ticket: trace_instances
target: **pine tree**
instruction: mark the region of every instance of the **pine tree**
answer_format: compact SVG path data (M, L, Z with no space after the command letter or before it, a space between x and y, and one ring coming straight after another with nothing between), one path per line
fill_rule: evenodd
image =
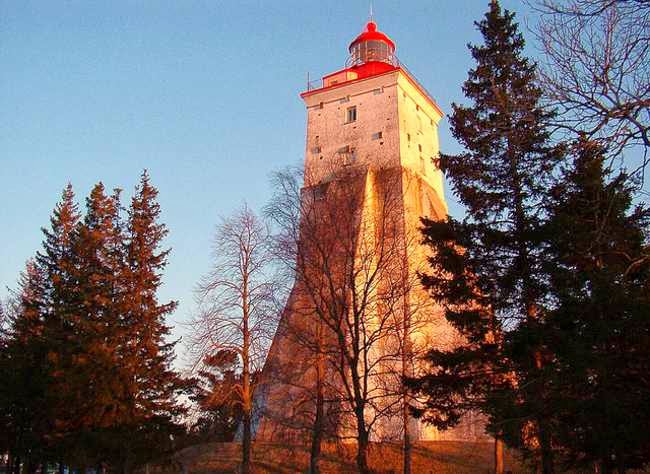
M164 340L170 331L163 319L177 304L158 305L156 294L169 251L157 251L160 241L166 233L165 227L157 222L160 210L156 200L156 192L145 173L131 205L127 224L122 221L119 189L109 196L100 182L86 200L86 214L81 222L71 185L67 186L53 213L49 228L44 230L43 249L22 276L16 313L7 336L0 341L0 375L9 381L0 390L0 419L7 428L1 440L11 454L14 468L26 463L28 472L43 462L58 462L61 471L65 465L79 468L94 467L102 471L107 462L124 471L131 471L137 462L144 462L170 446L170 434L183 432L173 419L183 411L175 401L175 394L186 385L171 368L174 344Z
M11 441L16 459L15 468L21 461L27 463L27 469L34 469L38 463L57 460L60 440L59 423L56 410L56 391L52 389L65 343L62 337L65 325L63 312L70 288L69 270L73 237L78 218L72 187L68 185L63 192L61 200L54 209L49 229L44 229L43 252L37 254L36 258L28 263L20 281L10 329L5 342L4 360L10 367L3 397L3 405L9 433L13 429Z
M599 464L603 473L638 468L650 460L650 437L646 428L650 422L650 382L646 376L650 371L650 296L648 289L650 278L650 255L647 243L650 227L650 210L640 205L632 209L632 187L623 173L610 180L603 168L604 152L597 144L582 140L577 148L579 152L559 183L553 189L548 203L549 221L546 228L549 245L546 258L554 307L545 321L546 340L553 350L555 375L553 404L557 430L555 441L564 447L570 467L589 468L593 462Z
M50 375L49 386L47 392L47 404L50 408L50 428L48 440L53 455L61 460L62 452L65 448L64 439L66 435L65 424L65 414L58 410L66 404L60 396L64 391L55 389L70 363L68 349L75 336L74 320L75 314L74 302L77 295L75 273L75 257L74 250L80 217L72 186L68 184L62 193L61 199L54 208L50 221L50 228L41 228L44 236L43 249L37 255L36 260L43 273L45 303L41 308L44 325L43 340L47 347L47 369Z
M27 472L33 472L38 464L46 457L46 439L49 427L49 413L47 405L48 374L46 362L47 348L43 338L44 328L43 309L46 305L45 288L45 279L42 270L34 261L30 260L20 278L16 309L3 350L3 362L9 369L5 374L5 384L0 391L2 400L1 417L5 423L4 428L14 472L18 473L22 462Z
M122 270L119 192L108 196L102 183L97 183L86 200L86 213L82 222L78 223L72 243L72 269L70 273L70 291L57 319L64 321L63 351L57 362L56 376L52 389L57 395L57 416L64 439L63 451L68 454L68 462L82 467L95 466L102 461L101 447L104 431L120 424L126 417L122 392L123 379L118 357L120 304L122 300L120 282Z
M203 367L197 374L197 378L192 399L198 405L201 414L192 427L192 432L199 438L200 442L217 441L226 442L233 441L238 427L242 421L242 409L237 391L242 382L241 367L238 354L234 351L228 350L222 350L214 354L208 355L203 359Z
M129 373L128 414L130 423L126 425L136 429L142 441L142 445L122 444L122 467L125 472L131 470L136 457L150 457L157 452L152 446L162 449L168 445L170 433L179 432L180 428L174 420L185 411L177 402L176 397L187 385L173 369L174 349L176 342L169 342L170 328L164 320L176 309L177 302L159 303L157 293L162 283L162 276L170 250L159 248L168 232L164 224L160 223L160 207L157 201L158 192L150 183L146 170L142 175L129 209L125 243L126 265L124 285L125 289L125 305L121 322L125 334L119 363Z
M501 10L497 1L492 1L484 19L476 24L485 43L469 47L476 64L463 87L464 94L473 103L469 106L454 105L450 119L453 133L467 151L458 155L441 155L440 164L467 213L462 223L451 219L443 223L425 222L425 239L434 250L431 274L423 279L435 298L447 305L447 318L466 339L467 343L452 352L431 352L431 373L414 385L430 395L426 415L441 426L455 423L464 408L479 407L489 418L489 430L516 447L533 449L538 442L543 473L553 472L551 441L546 419L550 409L545 401L545 352L535 330L543 315L541 304L544 294L544 282L540 266L540 227L545 193L562 153L561 149L551 146L549 132L544 125L550 116L540 105L541 90L535 85L535 66L523 56L524 42L512 13Z

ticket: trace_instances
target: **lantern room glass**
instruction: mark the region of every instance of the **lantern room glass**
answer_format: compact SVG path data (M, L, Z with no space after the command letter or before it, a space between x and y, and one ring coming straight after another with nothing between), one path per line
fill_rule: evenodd
M385 41L369 40L359 42L352 47L350 60L351 64L355 65L373 61L378 61L392 64L393 58L393 51Z

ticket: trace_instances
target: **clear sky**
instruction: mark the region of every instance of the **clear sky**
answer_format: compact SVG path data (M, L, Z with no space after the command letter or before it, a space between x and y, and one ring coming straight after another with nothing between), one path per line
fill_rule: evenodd
M181 301L170 322L179 328L192 309L192 288L209 265L211 235L218 219L245 201L259 209L269 195L268 176L272 170L303 161L306 111L298 95L305 88L308 71L312 80L344 66L349 42L362 30L368 17L369 1L282 0L274 1L135 1L58 1L0 0L0 275L0 298L13 286L26 260L40 248L40 226L45 226L65 184L71 181L81 204L95 182L124 189L126 202L143 169L148 168L154 185L159 189L163 220L171 231L166 243L173 248L161 297ZM472 23L487 10L488 0L437 0L403 1L373 0L376 22L397 43L397 54L448 113L452 101L463 101L460 87L472 63L465 44L480 41ZM443 120L440 129L441 148L448 153L459 150ZM502 5L517 11L523 24L527 11L520 0L502 0ZM449 195L451 214L460 212Z

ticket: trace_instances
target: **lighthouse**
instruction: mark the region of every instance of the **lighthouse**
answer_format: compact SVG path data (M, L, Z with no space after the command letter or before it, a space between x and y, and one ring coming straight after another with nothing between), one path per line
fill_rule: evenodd
M364 165L375 167L401 167L418 176L423 182L421 202L414 211L420 215L443 218L448 214L444 196L442 174L434 163L439 151L438 125L444 114L430 95L397 59L395 43L385 34L379 31L376 24L370 20L363 32L349 44L349 56L344 69L324 76L317 84L308 84L308 90L301 94L307 109L307 132L305 162L305 176L317 181L338 162L341 166Z
M315 417L317 399L328 401L323 415L330 435L354 437L354 405L346 376L354 370L360 370L368 403L363 408L368 422L373 424L372 438L396 440L407 430L413 439L483 440L482 424L470 415L456 428L442 433L407 417L401 407L400 378L418 371L414 347L444 349L459 344L459 336L444 318L444 310L435 304L419 284L418 273L427 270L427 249L420 244L421 217L442 221L447 215L442 173L436 163L439 152L438 126L444 114L433 98L397 58L395 42L371 21L349 45L345 67L309 84L300 95L306 107L307 125L298 243L299 261L303 263L319 250L322 254L314 265L296 271L296 281L281 318L256 393L255 431L257 440L304 440ZM363 347L352 357L339 357L338 351L348 351L347 344ZM329 386L329 393L314 396L314 387ZM354 339L361 318L361 330L370 332ZM317 333L320 339L315 344L313 335ZM348 329L341 332L340 326L347 324Z

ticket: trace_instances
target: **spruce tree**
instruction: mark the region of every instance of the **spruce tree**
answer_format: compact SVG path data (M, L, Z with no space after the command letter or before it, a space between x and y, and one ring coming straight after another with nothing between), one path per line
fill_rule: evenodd
M550 277L552 308L545 321L546 340L554 355L553 408L557 427L555 441L563 447L569 467L588 468L594 463L599 464L603 473L642 467L650 458L650 438L647 427L650 422L650 381L646 376L650 371L650 254L647 244L650 219L650 210L642 205L632 208L633 191L625 174L610 178L603 168L604 151L596 144L584 140L579 143L577 155L559 183L553 187L548 206L546 269Z
M191 399L197 404L200 410L200 416L194 423L192 427L193 434L199 438L200 442L216 441L227 442L233 441L238 427L242 421L242 409L237 391L242 382L241 367L238 354L234 351L228 350L223 350L213 354L207 355L203 360L204 367L197 374L196 382Z
M47 348L47 367L50 377L47 393L47 404L50 409L50 428L48 440L55 461L62 461L62 453L65 449L66 425L67 414L59 409L65 406L65 401L61 396L65 391L65 383L60 380L69 372L70 356L68 349L76 336L74 322L76 313L74 303L77 297L76 282L74 276L76 263L74 250L80 217L72 186L68 184L62 193L61 199L54 208L50 221L50 227L41 229L44 236L42 251L37 252L36 260L43 273L44 285L44 297L48 303L42 305L41 311L44 322L43 338Z
M152 446L163 449L168 445L170 433L178 433L180 429L175 419L184 412L176 398L186 387L185 383L173 369L174 349L176 342L168 340L170 329L165 320L176 308L177 302L158 303L158 291L162 283L162 276L170 250L160 248L168 231L165 225L159 222L160 206L157 201L158 192L151 184L146 170L142 175L129 209L125 243L126 266L125 275L125 305L121 322L125 337L119 362L130 375L128 412L131 426L138 430L142 442L139 446L131 443L122 445L123 470L129 471L137 457L146 459L157 452Z
M158 248L167 231L158 221L160 209L156 201L157 191L151 186L145 173L132 201L127 222L123 222L119 189L109 196L100 182L86 200L86 213L81 221L71 186L67 185L44 234L43 248L29 265L21 280L15 314L7 334L0 342L0 375L8 382L0 388L0 420L6 428L0 441L11 453L13 468L26 463L28 471L45 462L58 462L60 471L65 465L81 469L93 467L101 471L108 462L114 469L128 472L170 447L170 434L183 432L174 418L183 413L174 396L187 385L171 368L174 344L165 340L170 331L164 320L177 303L158 304L157 295L168 252Z
M457 197L467 210L462 223L451 218L446 222L424 221L425 240L433 248L432 271L422 280L434 297L447 306L446 317L465 338L466 344L450 352L436 351L431 352L431 371L413 386L430 396L422 414L443 427L455 423L464 409L479 408L489 417L488 429L512 445L538 452L544 473L554 472L549 426L546 421L551 409L546 403L545 351L535 329L543 317L544 281L541 270L540 228L545 193L563 151L551 145L549 133L544 124L550 116L540 104L541 91L535 84L535 65L523 56L524 42L512 13L501 9L497 1L492 1L484 19L476 24L483 37L483 44L469 47L476 64L463 87L464 94L472 103L468 106L454 104L450 120L453 134L467 151L458 155L440 155L440 163Z
M60 393L53 389L61 364L67 341L64 336L66 329L66 309L71 287L70 272L74 233L79 218L71 185L64 189L60 202L56 206L51 217L49 229L42 229L44 234L43 251L38 253L35 259L30 261L21 277L12 319L5 343L4 360L10 366L3 396L8 432L13 430L11 442L15 451L11 454L27 463L29 469L34 468L38 463L59 460L61 448L61 419L57 410L57 398ZM16 460L15 467L20 463Z
M101 460L103 431L121 423L125 417L121 395L122 378L117 356L121 294L119 280L121 273L121 233L119 221L119 193L107 197L103 185L99 182L86 200L86 215L75 227L66 252L52 251L46 242L44 263L52 265L52 281L59 286L53 293L55 303L48 334L50 339L58 341L57 350L50 355L53 377L50 391L53 395L51 402L56 416L56 424L60 439L61 461L80 467L96 467Z
M5 385L0 391L3 404L2 408L5 434L14 472L19 473L22 462L27 472L33 472L38 464L46 459L46 443L49 427L49 412L47 404L47 395L49 375L47 368L47 346L43 337L44 329L43 309L47 303L45 290L46 284L44 273L34 260L29 260L20 278L16 309L5 344L3 354L3 362L10 368L6 373Z

